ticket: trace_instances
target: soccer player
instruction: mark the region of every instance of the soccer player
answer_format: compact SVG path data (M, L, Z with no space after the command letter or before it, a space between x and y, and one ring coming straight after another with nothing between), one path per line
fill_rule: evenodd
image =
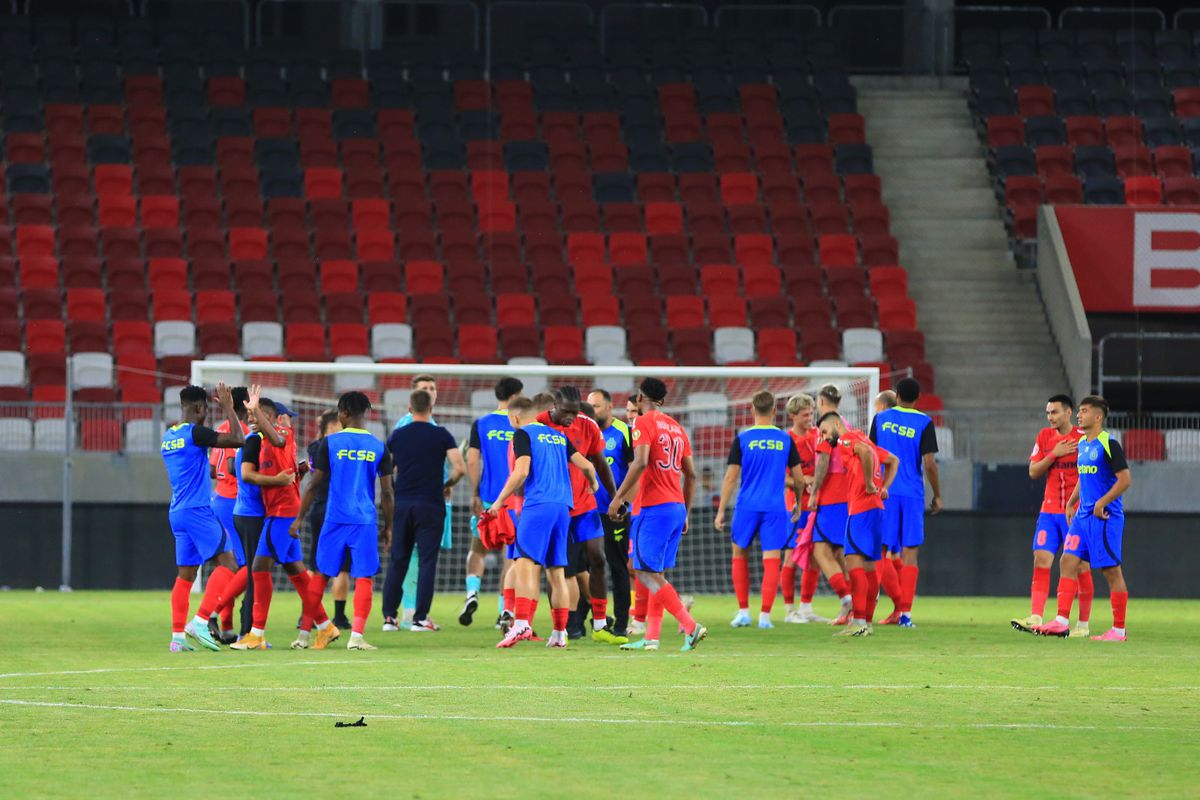
M799 492L789 469L787 473L787 502L790 510L798 506L801 510L800 516L795 525L795 534L789 539L787 550L793 549L798 542L798 533L807 526L809 515L813 513L808 508L810 489L816 458L815 448L819 434L813 424L814 402L810 395L801 393L790 397L784 409L792 424L788 432L798 452L803 481ZM800 604L798 609L794 607L795 593L795 564L785 551L781 579L786 612L784 623L803 624L829 621L813 612L812 604L821 572L815 558L811 558L800 579Z
M508 451L514 430L509 420L508 408L511 401L522 394L523 383L514 377L502 377L495 383L494 392L499 408L473 422L470 431L466 461L471 490L472 518L470 526L472 538L466 564L466 598L458 619L461 625L469 626L478 607L478 595L484 570L486 550L478 538L477 522L484 509L492 504L509 476ZM506 558L501 571L501 584L512 563ZM498 615L497 624L501 621Z
M898 457L881 448L859 431L848 429L838 412L828 412L821 417L818 424L823 439L839 453L846 468L848 499L848 515L844 543L846 564L849 570L852 590L852 619L846 628L833 635L856 637L873 635L872 623L879 587L875 563L882 556L882 521L884 504L899 467ZM882 466L882 480L879 473Z
M627 633L645 635L645 622L649 599L649 591L637 578L633 573L632 556L632 536L630 535L630 544L627 556L627 567L632 575L632 582L634 589L634 603L631 613L632 619ZM627 400L626 405L626 424L632 431L639 413L639 407L642 400L639 390L635 389ZM633 528L633 521L631 512L627 525L631 533Z
M630 573L628 563L628 525L613 522L605 513L599 518L605 534L604 542L605 556L608 566L613 596L613 635L617 638L627 637L630 606ZM588 394L588 401L594 412L594 418L605 440L605 459L611 469L614 485L620 485L633 458L630 430L626 423L615 417L611 393L598 387ZM595 494L598 508L606 512L612 496L602 485Z
M218 383L216 395L229 425L229 432L219 434L205 425L208 414L208 392L200 386L188 386L180 391L181 420L168 428L161 442L160 450L172 489L169 520L175 540L177 576L172 592L172 637L169 648L171 652L194 651L185 638L190 636L206 649L219 650L220 645L209 632L208 623L211 612L218 607L237 566L225 532L211 506L208 448L236 448L242 445L244 438L230 389L223 383ZM187 622L190 591L200 565L214 559L217 565L210 576L197 615Z
M215 448L209 452L210 475L215 481L211 504L214 511L229 537L238 568L233 579L226 588L221 607L216 610L209 621L209 628L214 638L225 644L231 644L239 638L233 628L232 616L236 600L245 590L249 579L248 567L241 540L234 523L234 508L236 504L238 482L232 464L237 451L233 449ZM244 435L248 433L246 403L249 397L249 389L239 386L231 389L236 412ZM222 421L215 429L219 434L229 431L228 421Z
M664 611L675 617L685 634L682 651L691 651L707 636L707 629L693 618L664 573L666 569L673 568L681 538L687 531L696 478L689 437L678 422L660 410L667 396L667 385L657 378L645 378L640 385L640 407L633 434L634 459L624 479L610 501L607 515L616 523L623 519L625 502L636 494L632 527L633 565L638 578L650 592L644 639L621 645L622 650L658 650Z
M1029 475L1034 480L1046 477L1044 496L1033 539L1033 578L1031 588L1031 616L1010 620L1013 629L1031 633L1043 623L1043 612L1049 592L1051 571L1055 555L1063 548L1063 554L1080 559L1076 579L1080 605L1079 621L1070 635L1074 637L1088 637L1089 631L1088 621L1094 594L1094 584L1089 565L1085 541L1080 538L1068 540L1067 503L1078 482L1076 453L1083 431L1073 425L1074 400L1067 395L1056 395L1048 399L1045 410L1048 426L1039 432L1030 456ZM1069 618L1076 588L1064 593L1068 586L1060 576L1059 593L1071 599L1062 615ZM1075 545L1067 550L1066 545Z
M265 637L265 631L273 593L272 569L275 563L279 563L298 593L305 616L315 615L317 621L327 621L320 604L314 610L309 593L309 574L305 571L298 534L293 535L291 527L298 514L300 503L297 475L296 443L290 420L294 415L284 404L262 399L248 403L248 411L261 420L260 429L273 428L282 444L276 447L270 439L263 441L256 466L246 461L242 466L243 478L261 489L265 512L263 532L257 546L252 564L252 578L254 589L253 620L251 630L231 646L238 650L269 650Z
M789 512L786 500L786 479L789 471L796 485L804 484L799 455L791 436L774 426L776 396L763 389L752 398L754 424L736 435L731 446L714 524L718 531L724 532L727 509L740 479L731 532L732 550L732 575L738 610L731 623L732 627L750 627L748 549L757 536L762 551L763 573L758 628L772 629L771 613L780 577L781 562L784 549L792 538L800 513L799 505Z
M581 589L585 589L590 597L593 621L593 639L599 642L621 644L607 623L607 581L605 573L604 533L600 523L596 499L584 472L577 469L570 469L573 497L568 536L568 560L563 573L568 580L581 576ZM596 422L579 412L582 400L576 386L559 387L554 394L554 409L538 414L537 421L565 434L576 451L592 464L601 486L611 495L616 489L605 456L605 440ZM577 600L579 596L568 583L572 599ZM582 629L583 620L579 618L577 625ZM577 603L568 606L573 612Z
M1084 431L1076 453L1078 481L1067 503L1070 526L1067 539L1078 537L1086 546L1092 566L1100 568L1109 586L1113 620L1112 628L1104 634L1091 637L1095 641L1126 641L1125 627L1128 592L1121 568L1124 518L1122 496L1131 485L1130 471L1121 445L1103 428L1109 411L1108 402L1100 396L1090 395L1080 400L1077 416L1079 427ZM1065 549L1060 564L1059 616L1053 621L1035 629L1040 635L1064 637L1069 635L1069 621L1062 612L1065 596L1071 594L1081 560L1067 553Z
M315 611L320 604L329 578L340 572L347 550L350 555L350 574L355 580L354 615L348 649L361 651L377 649L365 641L363 633L372 603L373 579L380 567L376 528L381 525L375 504L375 484L379 482L382 511L382 524L378 538L390 547L394 510L391 458L382 441L362 428L364 417L371 409L370 399L363 392L351 391L339 397L337 409L342 430L326 436L313 464L312 478L306 488L299 513L290 530L298 537L301 518L309 511L319 485L327 479L329 483L328 503L317 554L318 571L309 582L310 608ZM326 622L324 626L319 623L314 649L323 649L341 634L336 627ZM306 645L313 622L306 613L296 646Z
M317 571L316 558L320 531L323 526L328 495L328 481L320 483L309 513L310 530L312 534L309 553L308 564L310 575ZM349 591L349 563L347 559L342 565L342 569L332 581L331 594L334 604L333 625L341 630L349 630L352 624L345 615L347 599ZM321 413L319 420L319 437L307 445L308 466L311 471L317 451L326 436L340 431L341 427L336 409Z
M919 572L917 553L924 541L925 481L927 476L932 493L929 510L933 514L939 513L943 506L936 455L938 451L935 427L930 417L912 407L920 396L920 385L914 378L904 378L895 385L896 405L877 413L871 423L870 440L899 459L897 476L890 488L883 514L883 532L884 556L877 565L881 583L895 606L891 614L881 624L896 624L904 628L914 628L911 613Z
M506 513L505 502L517 489L523 489L524 503L516 527L514 575L516 584L516 620L496 647L507 648L534 637L530 622L534 601L539 593L540 573L544 568L550 588L553 630L546 647L567 648L566 627L570 604L567 584L563 569L567 561L567 543L574 482L567 468L574 464L593 489L596 485L595 467L575 450L567 434L539 421L532 400L519 396L509 404L510 418L514 431L512 443L515 459L511 474L488 510L492 514Z
M633 426L639 413L639 405L640 399L639 392L634 391L626 402L626 425Z
M415 610L419 567L417 554L414 550L406 575L406 582L402 587L401 594L403 606L403 613L398 621L396 617L398 609L390 608L385 604L382 608L384 616L383 630L392 632L410 628ZM421 374L414 377L411 384L412 391L425 391L431 395L433 406L437 403L437 386L433 375ZM451 549L451 521L452 509L448 494L445 499L445 523L443 531L442 549ZM384 586L384 598L395 597L396 592L387 588L395 579L398 570L390 562ZM414 421L411 412L397 421L394 430L404 427ZM436 425L436 421L431 415L430 422Z
M808 509L816 514L812 535L814 559L841 602L841 611L831 624L840 626L849 623L851 608L851 592L843 554L848 512L846 467L840 454L815 427L813 435L816 464L810 488ZM819 418L838 409L841 399L840 391L834 384L826 384L819 389L817 397L817 412Z
M447 430L430 422L432 399L428 391L418 390L410 394L409 409L412 420L410 424L394 430L386 443L395 471L393 492L395 499L394 539L391 549L392 571L396 576L385 585L384 608L396 609L401 599L393 594L400 591L413 555L417 553L419 569L415 609L410 629L414 633L440 630L429 616L433 598L437 565L445 519L445 494L466 474L466 466L457 444ZM448 460L452 467L448 476L444 469Z

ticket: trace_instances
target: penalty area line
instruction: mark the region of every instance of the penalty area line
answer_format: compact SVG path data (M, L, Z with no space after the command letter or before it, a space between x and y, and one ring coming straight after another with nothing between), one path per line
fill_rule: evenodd
M1049 685L955 684L713 684L629 684L607 685L487 685L488 689L515 691L609 692L624 691L923 691L1066 691L1069 687ZM477 684L397 685L364 685L267 686L203 686L204 691L307 692L377 691L388 692L413 692L472 691L482 688ZM193 686L69 685L0 685L0 692L25 691L118 691L195 692L198 688ZM1127 692L1200 692L1200 686L1181 685L1146 687L1122 686L1106 686L1092 687L1096 691Z

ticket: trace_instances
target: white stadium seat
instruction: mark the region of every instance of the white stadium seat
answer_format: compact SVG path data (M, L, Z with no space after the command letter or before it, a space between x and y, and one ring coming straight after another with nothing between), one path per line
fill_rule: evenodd
M526 376L521 378L524 387L523 394L530 397L539 392L548 391L549 387L548 378L536 376ZM547 361L543 357L515 357L508 360L508 365L521 366L547 366Z
M407 388L393 388L385 391L383 397L383 415L391 425L407 414L407 409L411 390Z
M827 369L832 368L844 368L848 366L847 362L840 360L820 359L809 362L809 366L813 368L823 368Z
M490 412L496 409L498 404L496 400L494 391L490 389L480 389L472 391L470 400L471 410L473 414L477 417Z
M687 396L686 406L688 413L687 424L692 427L713 426L723 426L728 424L728 400L724 393L706 392L694 392Z
M66 430L65 421L60 418L36 420L34 424L34 446L37 451L59 453L63 452L65 445L65 434Z
M1183 462L1200 462L1200 430L1190 429L1177 429L1164 432L1166 457L1168 461Z
M722 327L714 330L714 353L716 362L723 365L735 362L749 362L755 360L755 350L754 333L747 327Z
M158 452L165 427L165 423L159 421L146 419L137 419L126 422L125 431L125 452L142 453Z
M411 358L413 354L412 346L413 342L412 328L408 324L396 323L382 323L373 326L371 330L372 356L376 359L398 359Z
M950 428L938 426L935 429L935 436L938 447L938 452L935 458L940 461L946 461L955 459L954 438L953 432Z
M185 321L167 320L155 323L154 333L155 353L156 357L183 356L192 356L195 349L195 327L193 323Z
M30 420L19 418L0 418L0 451L22 451L31 450L33 443L33 425Z
M220 380L228 385L235 386L246 384L246 371L234 370L226 372L205 372L206 380L214 384ZM213 353L205 356L204 361L243 361L242 354L222 353Z
M275 402L280 402L294 410L294 394L290 388L284 387L263 387L261 391L261 396L268 398Z
M350 390L374 391L376 383L375 375L366 374L340 373L334 372L334 385L336 393L341 394ZM348 355L335 358L335 363L353 363L368 364L375 363L373 359L367 356L359 355Z
M608 363L611 359L623 357L626 353L626 337L625 330L618 326L592 326L585 329L585 351L587 359L593 363Z
M24 353L16 351L0 351L0 386L24 386L26 382L25 374L26 366Z
M883 361L883 339L881 331L871 328L849 328L843 331L842 340L843 357L847 362L854 363Z
M386 441L391 430L381 421L377 420L364 421L365 430L382 440Z
M73 386L77 389L90 388L111 388L113 384L113 357L107 353L94 353L90 352L76 354L71 357Z
M283 355L283 328L279 323L271 322L248 322L243 325L242 330L243 353L246 358L272 357Z

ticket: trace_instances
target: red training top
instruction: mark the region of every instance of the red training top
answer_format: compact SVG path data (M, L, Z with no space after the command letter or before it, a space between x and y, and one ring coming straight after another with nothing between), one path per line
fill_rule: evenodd
M835 450L841 454L842 462L845 466L849 508L848 513L853 515L884 507L884 502L879 493L868 494L865 489L862 463L854 448L857 443L865 443L871 449L872 479L877 489L882 487L881 464L889 457L890 453L872 442L866 435L856 430L848 430L846 434L840 437Z
M537 422L544 424L564 433L576 451L586 457L603 456L606 448L606 442L598 426L594 421L582 414L578 414L570 426L563 427L556 424L551 420L550 412L546 411L537 416ZM572 464L569 466L573 492L573 507L570 516L575 517L597 508L597 504L589 483L582 470Z
M829 467L823 482L818 492L818 505L829 505L847 502L848 498L846 468L844 460L840 452L830 446L820 434L819 429L814 428L811 434L813 441L814 452L818 455L823 453L829 456Z
M237 476L227 469L230 459L236 456L237 449L221 449L215 448L210 451L210 463L215 469L216 478L215 491L218 496L236 500L238 492ZM229 422L225 419L214 429L219 433L229 432ZM242 424L243 436L249 432L248 425Z
M1077 461L1077 453L1071 453L1055 459L1046 475L1044 497L1041 509L1042 513L1059 514L1066 514L1066 505L1078 482ZM1065 435L1060 435L1056 429L1048 427L1040 430L1030 457L1031 462L1040 461L1052 452L1055 446L1061 441L1078 442L1085 435L1081 429L1074 427Z
M812 431L818 431L815 427L803 434L796 434L793 428L788 431L797 449L799 455L802 473L807 476L811 476L815 470L815 442L812 435ZM796 500L794 488L787 488L786 493L786 499L788 510L794 508ZM806 509L810 494L806 485L800 500L802 510ZM790 475L790 468L786 473Z
M633 431L633 447L649 446L648 463L640 481L639 490L631 513L638 514L643 507L684 502L681 480L681 470L683 458L692 455L690 441L682 426L673 418L661 411L652 411L638 416Z
M268 476L278 475L286 471L296 469L296 444L292 429L278 428L277 432L283 437L283 447L276 448L263 436L259 464L259 472ZM299 512L300 502L299 481L293 481L290 485L280 487L268 486L261 487L266 517L295 518Z

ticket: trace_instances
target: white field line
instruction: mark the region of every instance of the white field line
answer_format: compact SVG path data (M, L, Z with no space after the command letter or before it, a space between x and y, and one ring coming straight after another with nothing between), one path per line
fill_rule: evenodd
M235 691L270 692L313 692L374 691L402 692L477 691L484 690L590 692L640 691L926 691L1069 691L1072 687L1047 685L958 684L716 684L701 684L539 685L535 684L513 685L446 684L430 685L370 685L270 686L162 686L16 685L0 686L0 691L82 691L216 692ZM1181 685L1148 687L1126 686L1092 686L1091 691L1172 693L1200 691L1200 686Z
M982 730L1128 731L1133 730L1151 731L1196 732L1200 729L1182 729L1176 726L1144 726L1117 724L1110 726L1039 723L921 723L895 721L764 721L628 718L568 717L506 715L428 714L365 714L373 720L507 722L671 726L731 728L777 728L781 727L804 728L872 728ZM259 711L232 709L177 708L63 703L7 699L0 699L2 705L57 709L159 714L204 714L226 716L297 718L328 718L351 719L364 715L360 712Z

